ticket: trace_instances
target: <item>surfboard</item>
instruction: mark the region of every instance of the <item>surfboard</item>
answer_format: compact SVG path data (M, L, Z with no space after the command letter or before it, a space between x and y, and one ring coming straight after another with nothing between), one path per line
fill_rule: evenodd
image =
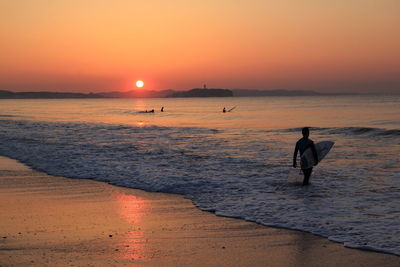
M319 162L326 156L333 146L335 142L329 141L322 141L317 143L316 142L315 146L318 157ZM303 169L307 169L313 167L315 164L315 162L313 154L311 148L307 148L301 157L301 168Z

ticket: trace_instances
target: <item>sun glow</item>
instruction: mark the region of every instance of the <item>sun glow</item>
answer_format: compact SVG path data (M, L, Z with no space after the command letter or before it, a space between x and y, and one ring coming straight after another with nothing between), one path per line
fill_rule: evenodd
M136 87L141 88L144 86L144 82L140 80L139 79L136 83Z

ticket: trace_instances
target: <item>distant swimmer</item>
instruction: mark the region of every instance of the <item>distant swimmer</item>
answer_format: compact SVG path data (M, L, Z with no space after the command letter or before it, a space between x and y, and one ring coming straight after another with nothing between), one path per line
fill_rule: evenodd
M163 112L164 112L164 107L162 107L160 111Z
M303 154L307 149L307 148L311 148L312 153L314 157L315 162L314 166L318 165L318 157L316 149L314 143L311 139L307 138L309 137L309 128L305 126L302 130L302 133L303 137L296 142L296 144L293 157L293 167L296 168L297 166L297 155L299 150L300 152L300 158ZM303 185L307 185L309 184L309 180L313 169L311 166L311 168L303 169L303 166L301 166L304 176Z
M154 113L155 112L154 109L151 110L139 111L139 113Z
M236 106L232 108L228 110L226 110L225 106L222 111L224 113L233 111L236 107Z

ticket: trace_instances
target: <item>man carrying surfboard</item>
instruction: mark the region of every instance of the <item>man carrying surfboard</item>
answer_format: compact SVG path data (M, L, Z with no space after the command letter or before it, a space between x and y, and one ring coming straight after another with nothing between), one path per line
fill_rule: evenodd
M314 159L314 165L315 167L318 163L318 157L316 149L314 143L311 139L307 138L309 137L309 128L305 126L302 130L302 133L303 137L296 142L296 144L293 157L293 167L296 168L297 166L297 155L299 150L300 152L300 157L302 156L305 151L309 148L311 149ZM303 185L307 185L309 184L309 180L312 172L313 167L303 166L303 163L301 167L304 175Z

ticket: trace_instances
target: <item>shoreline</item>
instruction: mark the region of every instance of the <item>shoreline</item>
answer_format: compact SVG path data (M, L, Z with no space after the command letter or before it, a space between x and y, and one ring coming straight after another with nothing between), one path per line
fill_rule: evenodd
M391 254L347 248L326 238L300 231L265 226L240 219L218 216L210 212L198 210L190 200L178 195L162 193L151 193L140 190L120 187L88 179L75 179L51 176L31 169L23 164L5 157L0 157L0 205L2 212L0 222L0 266L65 266L69 265L118 266L135 264L139 265L162 266L190 265L223 266L336 266L340 265L367 266L379 265L384 266L400 265L400 257Z

